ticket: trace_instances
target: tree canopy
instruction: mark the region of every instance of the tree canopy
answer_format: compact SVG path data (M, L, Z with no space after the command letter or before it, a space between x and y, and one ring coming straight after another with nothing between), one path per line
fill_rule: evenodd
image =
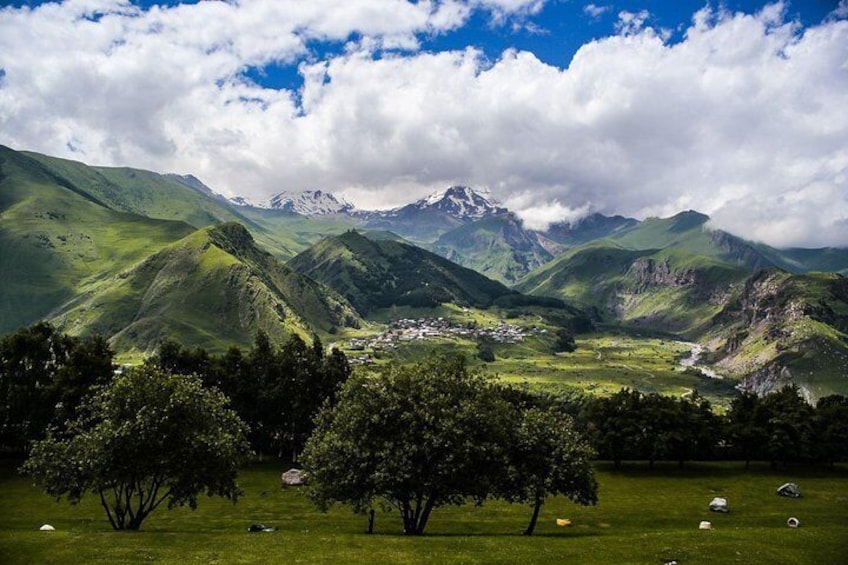
M526 411L512 391L468 370L462 357L433 357L418 364L392 368L388 373L377 377L355 376L343 386L336 406L326 406L318 415L317 426L302 456L311 481L310 497L322 510L334 503L349 503L356 512L364 512L382 502L400 512L404 534L422 535L432 511L438 507L497 496L515 501L532 502L538 510L547 494L564 494L580 504L595 501L595 485L589 461L590 448L578 437L569 419L538 409Z
M92 397L65 430L50 429L46 438L35 443L23 470L34 477L48 494L77 503L87 491L98 495L112 528L137 530L148 515L163 504L171 507L187 505L195 509L199 494L217 495L235 500L240 492L236 482L237 469L250 450L245 438L246 426L228 406L227 398L217 390L204 388L197 376L172 375L148 366L131 370L115 379Z
M100 336L74 338L57 332L52 325L42 322L3 337L0 341L0 451L24 453L31 441L43 438L49 424L60 426L75 415L77 407L93 386L106 384L113 377L112 352L106 340Z
M581 505L595 504L597 500L597 485L591 465L594 452L588 443L576 429L571 418L551 408L530 407L520 412L511 438L504 468L496 495L509 501L531 503L534 507L530 522L524 533L529 536L533 534L541 508L548 495L562 495Z
M295 454L301 450L313 428L314 415L325 401L332 402L339 387L352 373L345 354L335 349L327 354L319 338L314 335L311 346L294 334L278 349L264 332L258 332L251 350L244 352L233 346L223 356L210 355L202 349L187 349L170 340L163 342L156 355L147 363L165 371L183 374L195 373L201 376L205 384L217 387L231 399L233 408L250 427L249 438L253 449L260 453L282 453L287 450Z

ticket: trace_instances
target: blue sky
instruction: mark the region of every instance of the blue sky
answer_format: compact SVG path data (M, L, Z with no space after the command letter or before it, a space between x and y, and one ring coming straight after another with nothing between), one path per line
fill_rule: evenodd
M585 43L614 34L621 11L636 13L648 11L647 24L668 31L670 43L680 41L695 12L707 5L720 6L729 11L753 13L762 8L764 2L752 0L724 0L720 2L704 0L627 0L590 2L570 0L547 0L537 13L520 13L498 22L491 12L476 11L460 29L431 35L420 34L421 48L430 51L443 51L461 49L471 46L481 49L489 59L496 60L505 49L517 49L531 52L543 62L562 68L567 67L575 52ZM297 71L297 64L275 64L249 68L244 71L250 79L265 87L279 89L296 89L302 86L302 78ZM787 17L805 26L819 23L839 5L838 0L796 0L787 4ZM309 46L315 57L321 59L343 52L345 41L322 42L312 41ZM153 6L176 6L182 4L197 4L198 0L179 1L133 0L133 4L145 10ZM11 6L24 6L35 7L49 2L41 0L3 2Z
M848 0L776 2L507 0L257 0L161 3L120 0L66 0L60 3L8 1L0 12L0 143L102 165L126 165L166 172L193 173L218 192L260 200L282 190L332 190L363 208L395 206L457 182L489 190L534 228L598 211L644 217L694 209L710 214L716 227L776 245L848 245Z

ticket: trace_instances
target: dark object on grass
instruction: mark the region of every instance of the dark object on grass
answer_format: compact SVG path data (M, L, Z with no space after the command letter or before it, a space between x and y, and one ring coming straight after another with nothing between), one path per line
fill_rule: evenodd
M793 498L801 498L801 493L800 489L797 484L793 483L785 483L777 489L777 493L782 496Z
M253 524L248 528L248 532L254 533L259 532L272 532L276 531L276 528L272 527L265 526L264 524Z
M729 512L728 504L726 498L715 497L709 504L709 509L714 512L725 513Z

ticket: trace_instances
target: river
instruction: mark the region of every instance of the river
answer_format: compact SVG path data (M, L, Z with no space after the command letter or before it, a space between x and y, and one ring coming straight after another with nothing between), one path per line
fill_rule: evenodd
M691 367L700 371L709 378L723 380L725 377L717 373L711 368L697 364L705 348L701 345L696 343L686 342L678 342L690 348L690 356L680 360L680 365L687 368Z

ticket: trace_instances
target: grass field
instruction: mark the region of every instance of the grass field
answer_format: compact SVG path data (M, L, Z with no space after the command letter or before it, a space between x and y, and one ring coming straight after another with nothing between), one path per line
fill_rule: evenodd
M601 499L597 507L582 508L562 499L550 499L543 509L536 535L528 539L520 534L530 515L529 507L496 503L436 509L423 537L411 538L400 535L401 521L393 514L377 513L375 535L365 535L366 519L340 507L325 515L315 510L300 490L279 488L279 473L288 466L274 461L245 468L239 480L246 493L236 505L219 499L201 499L199 509L157 510L138 532L112 532L97 501L91 496L78 506L57 503L15 473L12 465L5 461L0 469L0 495L4 506L0 519L0 561L6 565L41 563L414 563L576 563L655 564L674 559L682 565L701 563L826 564L845 563L848 552L848 468L833 471L803 467L776 471L755 465L747 472L742 463L693 463L682 469L661 465L650 471L642 463L631 463L617 473L604 463L597 466ZM795 500L776 496L775 488L790 479L803 489L803 498ZM715 515L706 509L713 496L727 497L732 512ZM273 533L247 533L247 527L256 522L279 528ZM565 529L554 524L557 517L570 518L574 526ZM799 529L788 529L786 521L791 515L802 521ZM700 520L711 520L714 531L698 531ZM53 524L56 532L37 532L43 523Z
M513 344L492 344L496 359L488 364L476 359L476 341L471 339L431 339L414 342L401 342L395 352L376 352L378 365L394 360L405 363L415 362L436 351L460 353L466 356L471 366L515 384L526 383L530 388L553 390L563 387L578 389L593 394L609 394L626 387L649 393L655 392L675 396L689 395L696 390L711 401L720 410L726 408L736 393L734 379L718 380L685 371L679 361L689 355L690 347L674 339L642 335L629 331L614 329L596 333L579 335L576 340L577 349L570 353L552 354L556 326L547 325L537 316L507 317L505 312L494 309L484 310L443 306L438 309L393 308L376 312L371 318L375 325L357 333L349 332L344 337L364 337L371 333L383 331L385 323L392 319L442 316L458 324L474 323L481 327L494 327L500 322L527 327L545 327L548 333L531 335L523 341ZM335 342L344 350L345 340ZM346 351L352 356L358 352Z

